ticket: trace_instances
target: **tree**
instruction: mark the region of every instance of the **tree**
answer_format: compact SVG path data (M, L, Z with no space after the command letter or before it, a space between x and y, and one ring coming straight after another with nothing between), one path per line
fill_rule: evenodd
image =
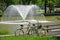
M53 11L54 11L54 5L55 7L58 3L58 0L49 0L48 2L50 13Z
M32 0L20 0L20 4L27 5L28 5L34 1Z
M43 6L44 4L44 0L37 0L36 4L40 6Z
M10 5L15 4L19 4L19 0L4 0L4 2L5 2L7 7Z
M0 0L0 10L3 11L4 11L6 7L6 2L5 4L4 0Z
M0 0L0 10L4 11L8 6L13 4L16 5L14 4L19 4L19 0Z
M45 14L46 12L46 7L48 4L49 8L51 14L51 9L55 7L53 6L56 6L58 4L59 0L43 0L40 2L45 2L42 4L45 4Z

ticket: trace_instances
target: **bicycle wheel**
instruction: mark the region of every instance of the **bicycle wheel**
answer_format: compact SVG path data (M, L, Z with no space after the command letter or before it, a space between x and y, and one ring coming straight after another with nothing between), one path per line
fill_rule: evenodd
M33 30L30 29L28 32L28 35L33 35Z
M24 35L24 31L22 30L16 30L15 32L15 36L17 36Z
M34 30L32 29L28 31L28 35L39 35L38 31L36 29Z

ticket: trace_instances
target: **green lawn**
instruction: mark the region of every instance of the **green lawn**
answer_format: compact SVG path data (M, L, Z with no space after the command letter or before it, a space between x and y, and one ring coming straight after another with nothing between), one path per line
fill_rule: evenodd
M50 21L54 21L56 23L60 24L60 16L46 16L46 20Z
M56 37L52 37L51 35L51 37L43 36L12 36L8 37L4 37L0 38L0 40L57 40Z

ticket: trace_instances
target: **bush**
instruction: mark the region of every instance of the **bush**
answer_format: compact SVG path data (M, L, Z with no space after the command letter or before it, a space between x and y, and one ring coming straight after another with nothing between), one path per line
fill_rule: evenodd
M1 9L0 12L1 15L3 13Z

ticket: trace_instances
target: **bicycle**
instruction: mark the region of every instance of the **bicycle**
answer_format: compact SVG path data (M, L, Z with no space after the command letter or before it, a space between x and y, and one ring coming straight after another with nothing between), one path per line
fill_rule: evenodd
M42 24L38 22L36 23L38 24L35 24L29 23L30 29L29 27L28 34L31 35L38 35L38 36L43 33L41 32L42 28Z
M28 35L39 35L38 30L35 25L36 24L32 24L32 27L30 24L30 27L28 31Z
M20 35L18 36L23 35L24 35L23 26L25 25L19 25L22 27L18 29L15 31L15 36Z
M39 35L39 33L38 29L41 29L42 25L38 24L37 25L37 26L34 24L30 22L29 23L27 29L26 27L27 31L25 32L26 34L24 34L23 28L24 30L23 26L24 28L24 25L19 25L22 27L18 29L15 31L15 36L17 36L17 32L20 37L20 35L24 35L28 34L26 35Z

